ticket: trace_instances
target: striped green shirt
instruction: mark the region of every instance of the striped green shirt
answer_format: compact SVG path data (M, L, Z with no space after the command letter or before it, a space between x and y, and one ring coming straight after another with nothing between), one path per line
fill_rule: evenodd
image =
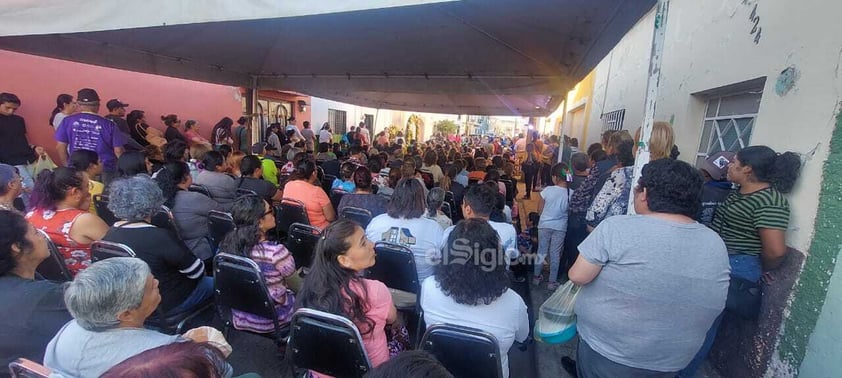
M762 250L762 246L758 230L762 228L786 230L789 222L790 210L788 200L777 190L771 187L748 194L740 194L738 190L730 193L724 203L716 210L712 225L712 229L718 233L725 243L730 254L738 254L759 255Z

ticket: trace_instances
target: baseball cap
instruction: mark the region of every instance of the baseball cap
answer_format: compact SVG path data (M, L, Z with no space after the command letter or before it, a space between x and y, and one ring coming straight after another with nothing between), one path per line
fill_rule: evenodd
M124 108L129 107L129 103L123 103L117 99L112 99L108 101L106 105L108 110L112 111L119 108Z
M77 103L88 104L99 103L100 99L97 93L94 89L88 88L83 88L78 91L77 96Z
M701 163L700 169L704 170L711 176L713 180L721 181L727 179L728 165L734 161L736 154L733 152L725 151L716 153L710 156Z
M0 164L0 187L6 187L16 178L17 174L17 169L13 166L6 164Z

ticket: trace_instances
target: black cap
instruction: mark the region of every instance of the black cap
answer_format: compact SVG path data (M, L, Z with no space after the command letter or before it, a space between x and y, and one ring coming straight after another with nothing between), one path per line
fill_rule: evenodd
M87 104L98 103L100 99L97 93L94 89L88 88L83 88L78 91L77 96L77 103Z
M117 99L112 99L108 101L106 105L108 110L112 111L119 108L125 108L129 106L129 104L127 103L123 103Z
M267 144L262 142L258 142L258 143L253 144L251 148L252 154L260 154L264 153L266 148L267 148Z

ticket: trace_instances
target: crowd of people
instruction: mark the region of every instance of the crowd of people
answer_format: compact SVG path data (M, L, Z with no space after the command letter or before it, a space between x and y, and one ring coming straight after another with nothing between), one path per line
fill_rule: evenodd
M159 375L174 365L190 366L196 376L232 377L233 369L225 360L231 348L212 331L167 335L143 326L152 314L176 314L198 308L213 300L212 258L220 252L246 256L259 265L280 322L288 322L297 308L309 308L344 316L357 325L376 376L400 363L442 370L429 355L412 351L400 309L418 302L428 326L444 323L482 329L494 335L499 344L504 376L509 377L508 350L516 342L525 342L531 332L526 302L511 288L513 282L527 282L554 290L568 279L582 287L576 303L580 338L574 373L584 377L645 376L693 376L711 348L734 277L755 283L779 266L786 253L785 234L790 215L786 196L798 178L799 156L758 146L712 155L697 169L679 160L671 125L657 121L646 144L626 131L605 131L601 141L580 152L577 139L530 132L511 138L443 136L420 142L382 131L373 135L364 122L337 136L327 122L316 133L308 122L268 125L263 140L251 143L250 119L225 117L212 128L210 141L201 137L196 121L182 122L176 114L161 116L163 130L147 124L143 110L125 111L129 105L115 99L107 101L108 115L100 116L98 92L86 87L75 96L61 94L49 122L54 128L59 167L32 172L31 166L46 154L44 148L28 144L24 119L14 114L22 102L14 94L0 93L0 300L0 363L27 357L67 377ZM387 242L407 246L414 256L420 295L407 297L364 275L376 262L375 243ZM310 224L321 233L305 277L278 234L275 205L284 200L301 202ZM74 279L66 285L39 279L36 269L50 254L46 237L56 247ZM91 243L101 240L127 245L137 258L113 258L91 263ZM207 225L210 211L229 212L236 227L215 248ZM233 328L258 333L273 332L273 320L234 310ZM633 182L634 162L639 145L645 145L651 157L638 182ZM364 225L341 217L347 209L364 209L372 217ZM175 231L152 221L163 205L172 213ZM535 192L538 211L520 216ZM630 202L637 215L626 215Z

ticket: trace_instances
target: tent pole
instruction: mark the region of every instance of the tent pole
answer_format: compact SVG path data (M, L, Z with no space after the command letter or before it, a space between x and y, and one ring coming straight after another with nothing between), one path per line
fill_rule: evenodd
M654 121L656 107L658 94L662 60L664 47L665 33L669 4L669 0L658 0L654 24L654 29L649 66L649 71L645 101L644 117L638 147L637 154L634 166L634 175L632 189L639 180L643 166L647 164L650 158L648 141L650 137ZM629 196L628 214L635 214L634 207L634 196L632 192Z
M261 130L260 123L260 119L261 115L258 114L258 103L259 99L258 82L258 76L252 76L251 95L252 99L250 112L252 116L251 119L252 124L251 137L252 141L260 140L260 134ZM250 146L253 143L249 143Z

